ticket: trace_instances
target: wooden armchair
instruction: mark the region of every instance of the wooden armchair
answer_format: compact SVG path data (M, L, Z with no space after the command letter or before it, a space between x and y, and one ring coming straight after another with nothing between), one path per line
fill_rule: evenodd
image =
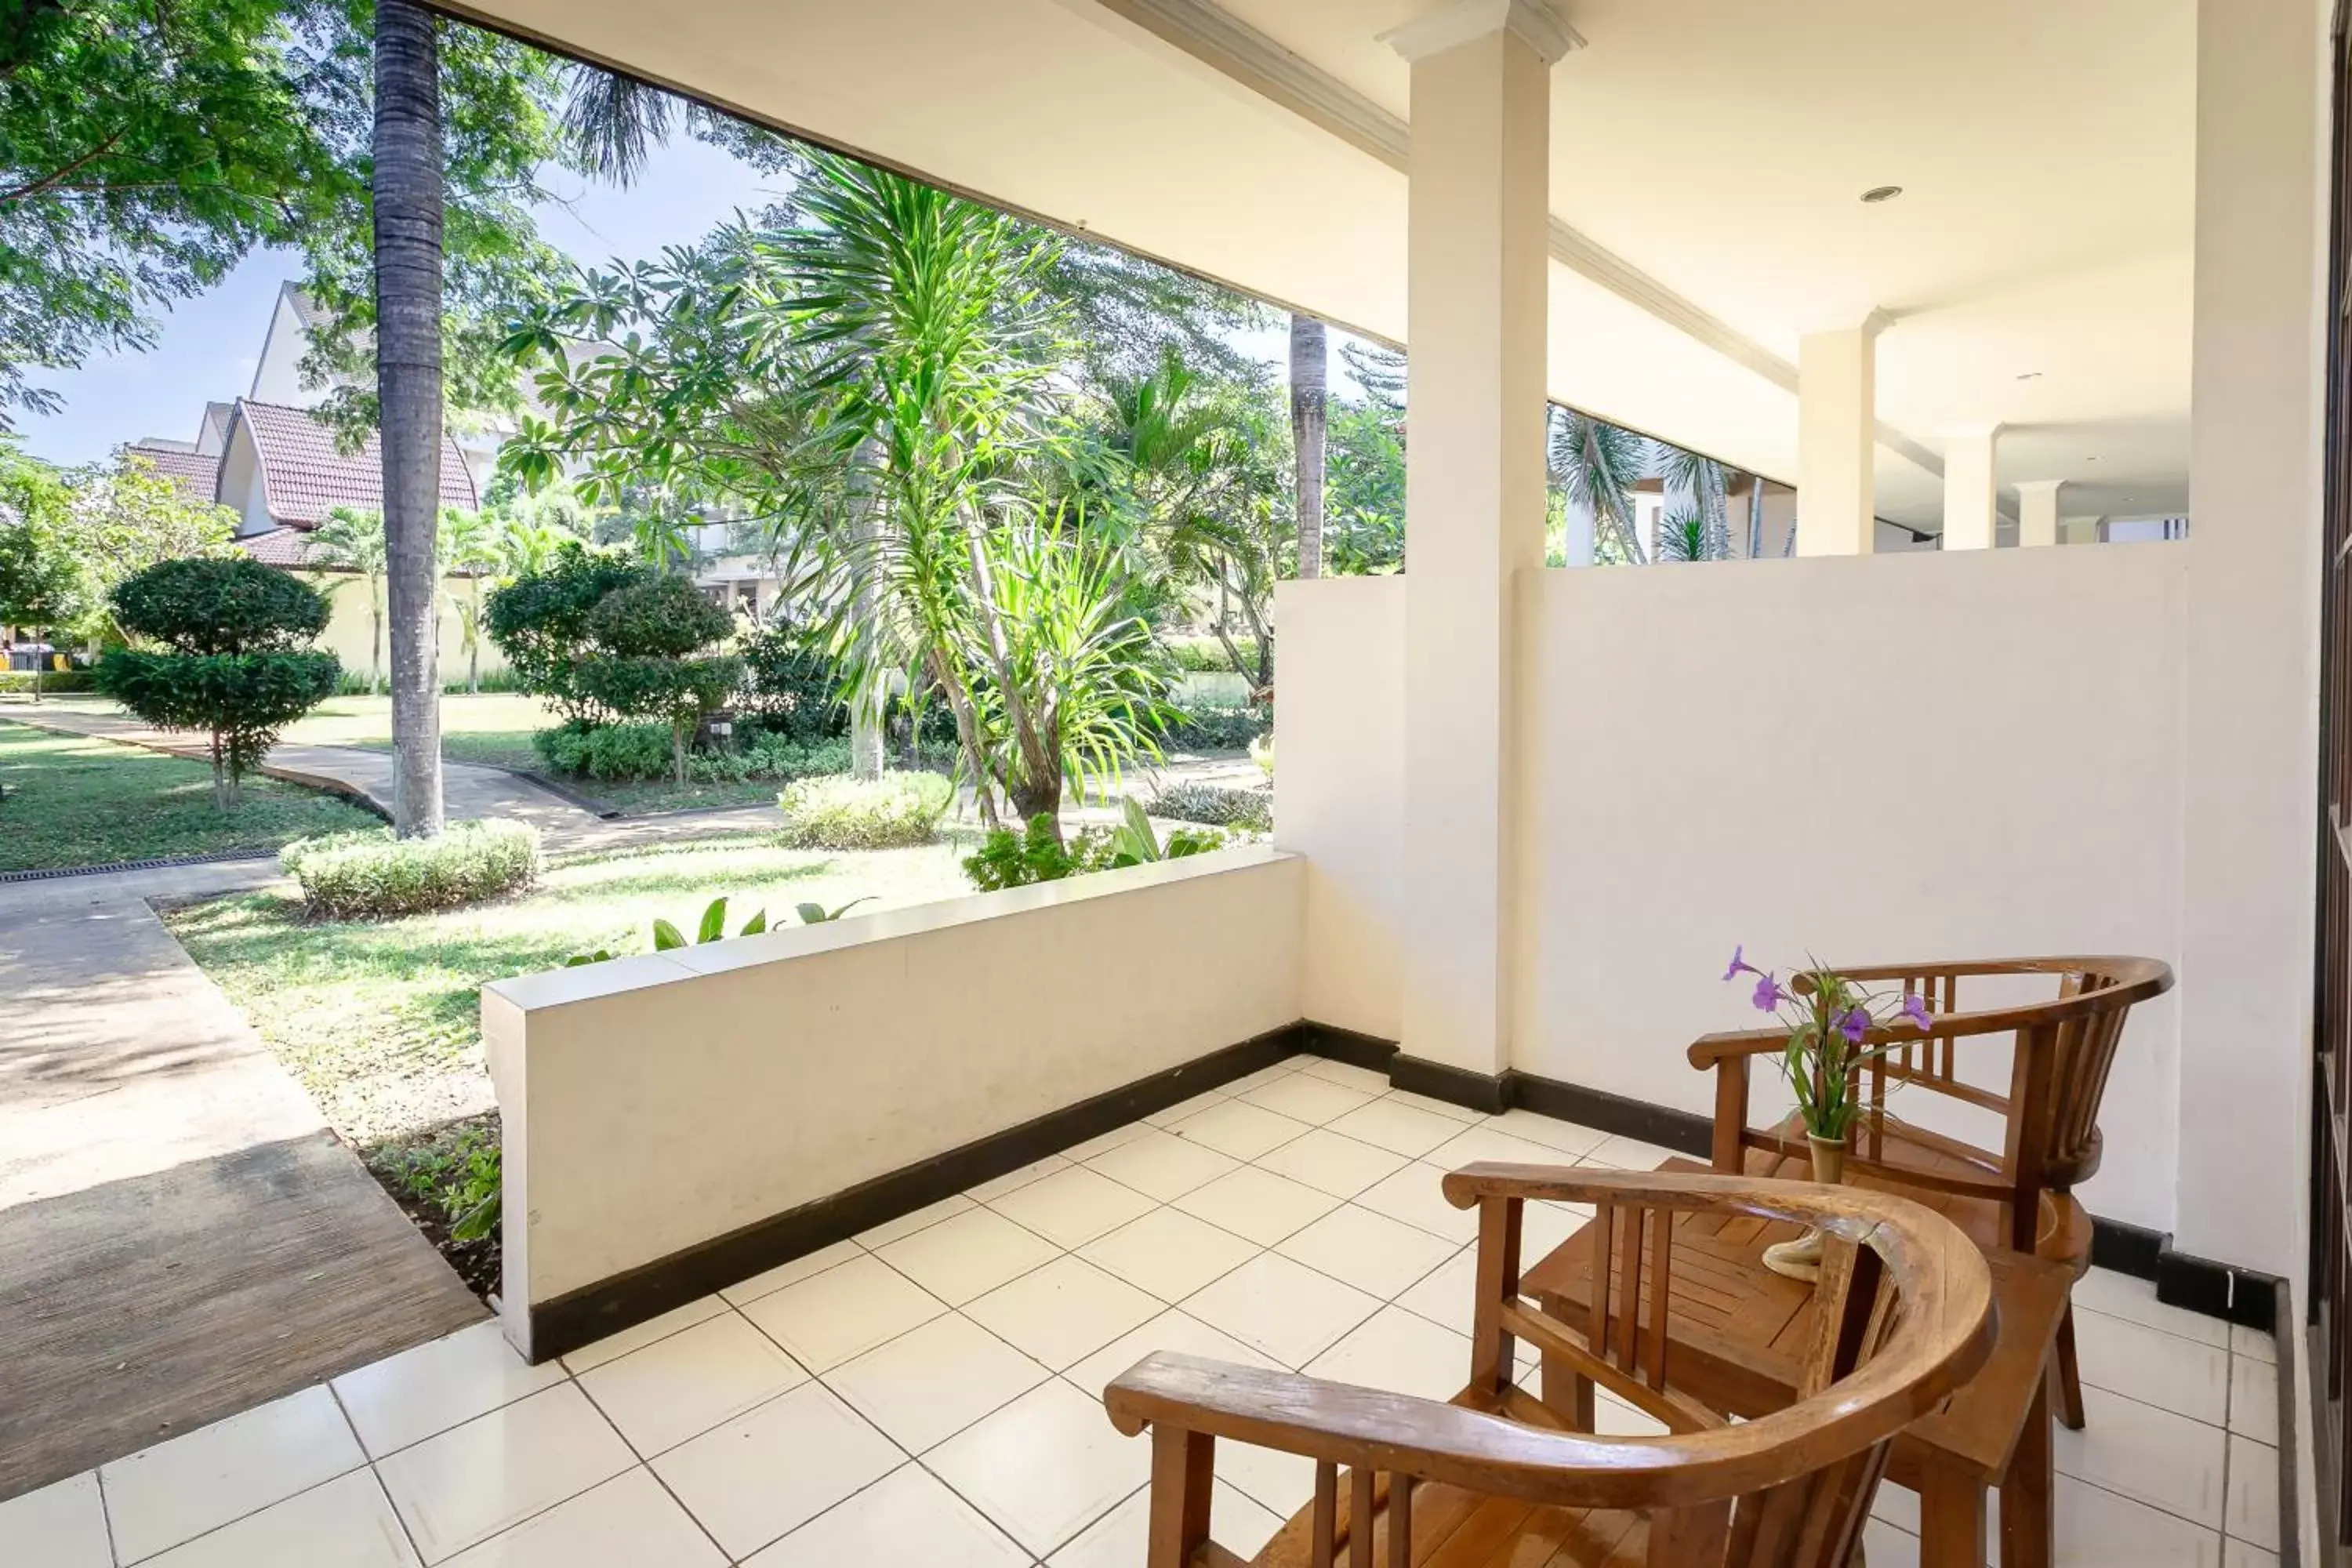
M1503 1564L1650 1564L1652 1568L1846 1568L1869 1510L1892 1436L1978 1370L1990 1350L1990 1279L1982 1255L1951 1225L1917 1204L1883 1194L1722 1177L1477 1163L1444 1178L1449 1201L1481 1211L1470 1384L1450 1404L1163 1352L1148 1357L1108 1386L1105 1404L1120 1431L1153 1433L1148 1568L1232 1568L1244 1561L1208 1540L1214 1444L1221 1437L1304 1455L1317 1461L1315 1499L1253 1562L1265 1568L1366 1567L1501 1568ZM1827 1231L1818 1334L1795 1403L1746 1424L1731 1424L1675 1393L1664 1330L1677 1215L1790 1219ZM1616 1264L1616 1311L1605 1289L1581 1328L1548 1316L1519 1295L1520 1218L1527 1199L1579 1201L1598 1205L1597 1245ZM1549 1381L1559 1369L1612 1390L1666 1421L1669 1436L1594 1436L1512 1384L1515 1339L1541 1350Z
M1871 1031L1868 1043L1900 1042L1857 1075L1858 1116L1844 1171L1847 1183L1910 1194L1937 1208L1981 1247L2010 1248L2084 1267L2089 1254L2092 1225L2071 1189L2095 1172L2103 1151L2097 1114L2128 1011L2134 1004L2167 991L2174 981L2168 964L2146 958L2074 956L1836 969L1836 973L1865 984L1895 984L1925 999L1934 1022L1924 1031L1906 1026ZM1786 1046L1787 1030L1780 1028L1710 1035L1688 1047L1691 1065L1717 1073L1712 1163L1717 1172L1789 1177L1810 1166L1810 1150L1793 1116L1769 1131L1748 1126L1750 1063L1759 1056L1777 1057ZM1966 1103L2003 1118L2004 1145L1996 1152L1905 1122L1889 1113L1887 1096L1896 1087ZM1968 1012L1959 1009L1958 983L1964 976L2055 975L2058 994L2049 1001ZM2011 1035L2015 1042L2009 1090L2003 1094L1961 1081L1956 1074L1961 1040ZM2056 1363L2059 1418L2078 1430L2084 1419L2071 1312L2059 1331Z

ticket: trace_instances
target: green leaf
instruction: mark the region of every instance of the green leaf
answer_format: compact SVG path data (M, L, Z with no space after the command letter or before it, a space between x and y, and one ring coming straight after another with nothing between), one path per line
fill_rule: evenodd
M749 919L739 931L739 935L745 936L762 933L767 930L767 917L763 908Z
M702 917L696 940L699 943L708 943L722 939L725 934L726 898L722 896L714 900L707 908Z
M684 947L688 944L685 938L676 926L665 920L657 918L653 923L652 931L655 952L661 952Z
M821 904L810 901L798 903L795 907L795 911L803 924L825 923L834 918Z

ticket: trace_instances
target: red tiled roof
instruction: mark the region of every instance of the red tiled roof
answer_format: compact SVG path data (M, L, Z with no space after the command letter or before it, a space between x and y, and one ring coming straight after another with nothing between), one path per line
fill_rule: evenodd
M332 431L302 409L245 400L237 402L237 416L252 435L259 458L268 510L273 521L303 529L316 525L336 506L381 510L383 500L381 448L373 433L357 453L347 455L337 450ZM480 503L471 475L454 439L444 433L439 494L444 504L474 510Z
M311 547L309 531L298 527L281 526L236 538L236 542L262 563L288 568L304 567L310 563Z
M123 448L125 456L143 459L161 476L175 480L189 500L210 502L216 498L219 458L142 442L128 445Z

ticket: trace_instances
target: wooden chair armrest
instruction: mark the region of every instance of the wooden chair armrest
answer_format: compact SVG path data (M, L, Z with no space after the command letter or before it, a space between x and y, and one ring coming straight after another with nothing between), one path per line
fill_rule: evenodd
M1778 1055L1786 1050L1790 1030L1780 1028L1711 1033L1696 1040L1687 1048L1687 1061L1694 1068L1704 1071L1727 1059L1766 1054Z

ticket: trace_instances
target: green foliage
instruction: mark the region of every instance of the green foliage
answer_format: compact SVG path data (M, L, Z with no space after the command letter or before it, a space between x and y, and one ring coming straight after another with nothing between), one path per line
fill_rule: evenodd
M728 899L723 895L712 900L704 910L692 942L698 945L726 939L725 924ZM870 901L872 894L853 900L829 910L822 903L803 901L796 905L795 911L804 925L837 921L860 903ZM651 950L657 952L686 947L690 943L680 929L664 918L656 918L651 924ZM609 949L600 948L591 952L572 955L565 960L564 967L574 967L609 961L614 956ZM769 929L764 907L749 918L735 934L740 937L762 933Z
M818 902L803 901L795 905L795 911L803 924L829 923L840 920L857 905L871 900L873 896L868 894L829 909Z
M1261 707L1231 708L1197 707L1171 709L1162 726L1161 736L1170 748L1189 752L1234 751L1245 748L1271 731L1271 716Z
M625 657L683 658L727 637L733 628L730 616L687 580L672 574L635 581L613 589L595 604L586 618L589 637L607 653Z
M1341 404L1333 408L1328 428L1325 549L1328 570L1335 574L1382 574L1397 570L1403 563L1405 510L1404 423L1402 407L1372 402Z
M1230 826L1255 832L1269 832L1272 828L1272 796L1259 790L1233 789L1196 783L1180 783L1164 787L1154 796L1150 808L1155 816L1217 826Z
M528 889L537 876L541 862L538 830L521 822L496 818L455 822L438 837L395 839L388 827L298 840L280 850L280 865L299 883L306 912L320 920L378 919L471 904Z
M1570 501L1591 512L1595 520L1597 553L1637 564L1645 561L1635 526L1632 494L1649 452L1648 439L1581 413L1555 406L1549 409L1549 463L1553 482L1562 487Z
M891 772L874 781L861 781L847 775L819 776L797 781L782 791L778 803L787 821L780 842L793 847L847 850L894 847L929 842L954 795L950 780L928 772Z
M608 594L648 580L647 569L619 556L590 551L574 541L564 540L542 569L523 574L489 595L484 616L487 631L527 690L546 698L566 717L591 720L611 716L583 690L578 678L580 665L590 650L589 616Z
M1223 644L1214 637L1189 637L1165 639L1161 644L1179 669L1194 673L1234 673L1234 665ZM1234 639L1235 647L1246 663L1254 668L1258 663L1259 648L1255 638L1244 636Z
M204 655L260 652L293 648L309 643L326 628L331 612L323 595L294 576L246 556L219 559L171 560L156 563L119 584L112 596L116 620L129 636L162 643L180 653Z
M835 664L800 631L773 626L750 633L739 641L739 653L745 665L748 691L744 710L758 715L765 726L795 741L808 742L846 733L849 724L849 711L840 699L841 679Z
M52 468L19 454L12 441L0 437L0 624L45 628L60 627L82 616L87 606L85 574L76 556L68 528L68 488Z
M463 1242L485 1238L498 1229L502 1211L502 1144L487 1128L467 1127L451 1142L437 1142L401 1150L389 1160L394 1179L412 1197L437 1207L453 1240Z
M659 778L673 773L672 733L667 725L649 723L588 724L571 722L535 732L531 745L551 773L609 783L625 783ZM688 775L692 782L733 784L755 780L786 780L846 770L849 759L845 746L838 742L798 743L782 735L755 735L738 752L695 752L688 756Z
M145 458L123 451L111 467L92 465L63 476L67 490L66 530L73 552L81 563L94 605L101 613L89 630L123 639L121 629L106 623L101 609L115 585L161 561L238 554L232 539L237 517L234 509L191 498L177 481L156 471Z
M1661 562L1689 563L1717 558L1711 524L1697 511L1679 510L1659 519L1656 535L1656 559Z
M32 693L37 689L40 692L53 694L89 692L97 689L96 673L93 669L44 670L0 670L0 693Z
M1248 749L1251 759L1270 781L1274 776L1276 763L1275 737L1270 731L1250 742Z
M1034 816L1019 835L1005 827L990 831L979 850L961 863L978 890L992 891L1064 879L1070 876L1209 852L1224 845L1223 834L1181 829L1171 832L1163 845L1158 841L1141 809L1131 801L1124 804L1124 819L1118 827L1089 826L1066 843L1056 835L1054 816L1042 813Z

